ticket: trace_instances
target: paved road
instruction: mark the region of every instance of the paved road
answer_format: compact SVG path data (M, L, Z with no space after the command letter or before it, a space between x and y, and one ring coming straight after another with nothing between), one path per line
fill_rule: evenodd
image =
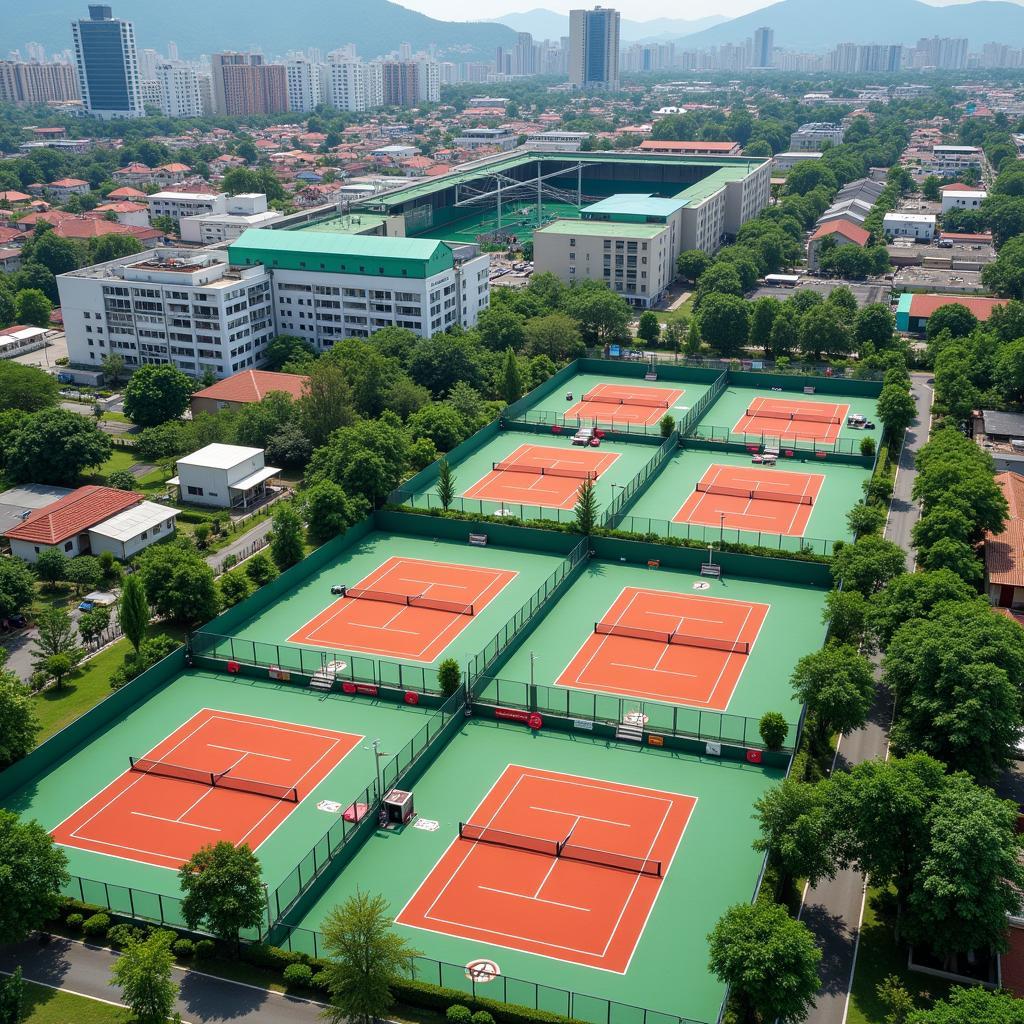
M823 951L822 982L816 1005L807 1018L809 1024L845 1024L864 906L865 880L858 871L848 870L805 891L800 917L810 927ZM916 452L928 439L932 393L925 375L914 374L911 388L918 408L917 417L907 432L898 463L898 470L884 536L907 549L907 570L914 570L914 558L910 546L911 531L920 513L911 497L915 473L913 463ZM864 727L841 737L833 770L846 770L854 764L886 755L892 708L889 692L879 684L869 720Z
M176 1008L185 1022L230 1022L234 1024L315 1024L320 1021L321 1004L187 970L175 968L175 980L181 986ZM113 963L118 954L109 950L62 938L54 938L44 947L33 938L19 945L0 948L0 973L9 974L19 964L26 979L51 987L107 1001L118 1001L119 990L108 984Z
M254 542L267 536L273 527L273 518L260 522L251 529L238 535L230 544L213 554L207 556L205 560L215 571L219 571L221 565L228 556L233 554L239 559Z

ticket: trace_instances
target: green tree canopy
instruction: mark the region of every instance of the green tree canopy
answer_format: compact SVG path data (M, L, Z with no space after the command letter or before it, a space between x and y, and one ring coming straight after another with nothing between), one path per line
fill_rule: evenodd
M247 845L234 846L231 842L222 841L199 849L179 868L178 879L182 893L181 912L188 926L193 929L204 927L226 942L238 943L241 930L260 927L266 923L267 908L259 860Z
M181 371L169 364L145 365L134 371L124 391L124 413L135 423L143 427L152 427L170 420L178 419L188 406L193 388L192 380Z
M2 360L0 364L0 409L6 410L15 409L30 413L55 406L58 400L59 388L55 377L35 367L20 364L10 360Z
M0 810L0 882L5 896L0 902L0 942L5 944L20 942L32 931L42 926L56 916L61 904L63 886L69 882L65 855L62 849L54 844L48 832L34 820L23 821L11 811Z
M851 587L867 596L905 571L905 552L897 545L873 534L861 538L852 544L844 544L833 556L831 569L834 580L843 580L844 587Z

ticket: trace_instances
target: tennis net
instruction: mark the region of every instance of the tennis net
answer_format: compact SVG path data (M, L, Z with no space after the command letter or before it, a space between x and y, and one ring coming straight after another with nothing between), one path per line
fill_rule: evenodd
M828 424L842 424L842 418L830 413L818 413L800 410L791 411L787 410L777 410L760 407L749 407L746 412L747 417L771 418L798 421L816 422Z
M298 791L296 787L237 777L224 772L217 773L175 764L150 758L129 756L130 770L139 773L197 783L213 787L244 792L297 803L299 799Z
M459 822L459 836L465 839L530 852L539 853L547 856L625 870L640 874L660 877L662 873L662 864L660 860L635 856L590 848L571 844L571 837L561 840L539 838L480 825L469 824Z
M664 631L628 626L617 623L597 622L593 631L598 634L648 640L660 643L715 650L731 653L748 654L750 650L749 641L729 640L694 635L678 632Z
M803 505L813 505L813 495L779 492L770 490L741 488L727 485L698 483L695 488L697 492L739 497L793 503Z
M495 471L514 472L545 476L595 481L598 477L597 472L580 469L549 467L517 463L503 462L493 462L492 466Z
M475 613L473 605L441 600L419 595L403 595L363 588L344 587L342 596L357 599L404 605L410 607L422 608L473 616Z
M670 405L669 401L652 397L636 396L618 396L608 395L598 392L591 392L582 397L583 402L593 402L612 405L633 405L667 409Z

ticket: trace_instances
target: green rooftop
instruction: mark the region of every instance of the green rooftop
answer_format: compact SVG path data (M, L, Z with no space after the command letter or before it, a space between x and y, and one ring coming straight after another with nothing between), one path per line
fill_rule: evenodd
M266 229L249 229L228 246L229 259L232 265L263 265L271 269L417 278L427 278L454 266L451 248L439 240L349 234L325 231L277 231Z
M641 223L593 220L558 220L534 232L535 236L539 234L553 235L611 237L626 238L651 239L656 237L667 229L664 223Z
M657 218L663 222L687 204L687 200L676 198L667 199L648 194L617 193L607 198L583 208L580 212L585 219L600 219L616 220L620 218Z

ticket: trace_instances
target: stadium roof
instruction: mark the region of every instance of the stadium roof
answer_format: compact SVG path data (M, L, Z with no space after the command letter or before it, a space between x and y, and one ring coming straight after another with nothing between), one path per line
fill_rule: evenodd
M661 198L648 194L618 193L582 209L581 214L586 215L599 214L613 216L617 215L655 217L667 218L687 204L687 200L676 198Z

